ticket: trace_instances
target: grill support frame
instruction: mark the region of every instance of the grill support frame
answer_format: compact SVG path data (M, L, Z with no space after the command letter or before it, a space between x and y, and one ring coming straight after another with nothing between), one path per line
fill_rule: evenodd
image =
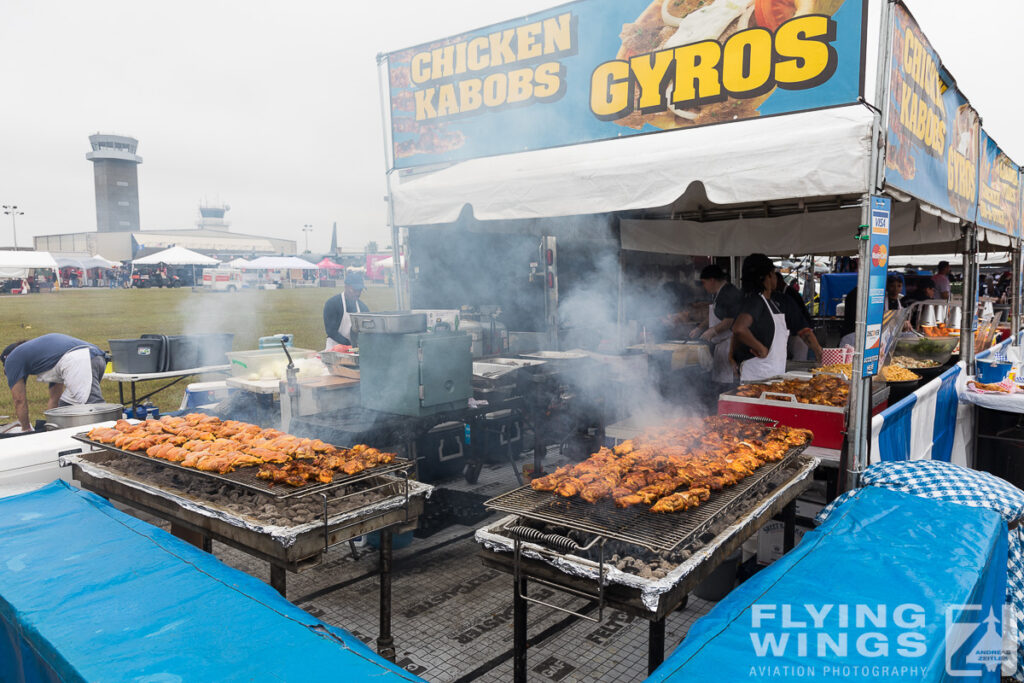
M726 537L698 567L679 581L667 592L661 595L656 610L652 611L645 606L637 589L617 584L606 585L603 590L604 604L650 622L648 646L648 672L652 673L664 661L664 627L667 616L678 608L685 606L689 593L728 557L770 520L780 515L784 525L784 551L792 550L795 538L796 500L810 484L811 476L818 463L816 459L802 458L790 477L780 482L766 495L749 501L749 505L737 515L736 519L742 519L756 509L758 504L770 498L771 502L760 514L738 527L734 524L722 531L717 538ZM509 553L485 548L477 553L484 565L512 575L513 579L514 682L521 683L527 682L527 645L528 582L540 579L543 584L577 596L583 593L594 593L593 580L570 575L541 560L530 557L520 557L516 574L517 559ZM535 552L537 546L530 545Z
M287 548L267 536L251 530L233 526L222 520L204 516L186 508L170 499L131 485L132 478L119 473L120 480L94 476L75 461L70 461L73 478L80 482L82 488L170 523L172 534L210 553L213 539L269 563L269 584L286 598L287 571L298 572L319 566L327 549L368 533L379 531L381 540L378 569L380 577L378 654L395 662L394 640L391 628L392 613L391 568L393 534L414 530L424 506L423 492L414 495L410 492L409 479L405 479L405 505L381 511L375 511L363 516L356 515L342 523L325 527L323 531L324 547L320 546L320 531L314 529ZM94 467L103 467L98 463L89 463Z

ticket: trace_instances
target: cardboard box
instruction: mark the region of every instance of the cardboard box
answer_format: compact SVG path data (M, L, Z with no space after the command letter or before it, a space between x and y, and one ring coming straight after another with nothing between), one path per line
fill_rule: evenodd
M760 565L770 564L783 556L784 531L784 522L776 520L771 520L760 529L758 536L758 543L757 560ZM804 534L812 529L798 524L795 529L795 544L798 545Z

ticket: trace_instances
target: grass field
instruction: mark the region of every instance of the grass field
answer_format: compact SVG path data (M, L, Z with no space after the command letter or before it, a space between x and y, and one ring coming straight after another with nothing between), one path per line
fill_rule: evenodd
M66 289L53 293L0 297L0 349L13 341L32 338L51 332L61 332L93 343L109 351L108 339L137 338L143 333L170 334L209 332L230 332L235 334L234 350L256 349L258 337L279 333L295 334L295 347L323 349L325 337L322 320L323 303L341 289L308 288L263 291L245 290L234 293L194 292L188 289L111 290L107 289ZM31 377L27 383L31 421L42 419L47 400L47 386ZM361 298L373 310L394 310L394 293L392 288L370 286ZM186 380L152 398L162 412L179 408ZM5 383L0 392L0 415L13 415L13 402ZM105 380L102 384L106 400L118 402L118 384ZM138 390L141 396L164 382L139 383Z

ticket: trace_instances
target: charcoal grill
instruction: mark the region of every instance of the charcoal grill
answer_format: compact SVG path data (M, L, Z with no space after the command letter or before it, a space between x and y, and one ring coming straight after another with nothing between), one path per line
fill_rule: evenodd
M779 471L792 465L806 449L806 445L791 449L782 460L758 468L755 473L727 489L714 493L709 500L690 510L667 514L652 513L646 506L635 506L625 509L618 509L607 499L593 505L577 498L564 499L547 492L535 491L526 485L486 501L487 507L539 522L559 526L642 547L656 553L669 552L700 537L712 526L747 504Z
M578 499L559 499L552 494L523 487L489 500L485 505L511 515L477 537L485 543L504 536L503 549L487 548L480 553L484 563L514 575L514 681L526 682L526 611L530 602L596 622L607 605L650 621L648 668L651 673L664 659L665 616L684 603L689 592L770 518L782 513L786 551L792 548L795 534L795 499L807 486L818 461L803 455L806 445L791 448L781 460L762 467L732 487L713 493L710 499L692 510L658 515L641 506L621 510L606 502L593 505ZM673 551L690 551L697 560L656 596L653 610L650 595L635 587L610 583L605 547L609 539L631 544L658 554ZM598 618L530 597L526 591L529 580L597 604ZM580 542L562 533L546 533L529 525L539 523L559 527L585 540ZM765 418L737 418L777 424ZM580 556L597 552L597 561ZM716 534L718 526L726 529Z
M324 494L339 488L359 483L371 478L389 474L402 476L407 479L414 464L411 460L396 458L390 463L370 468L354 475L335 474L332 482L312 484L297 487L281 484L274 486L268 481L257 477L258 467L243 467L225 474L200 470L162 459L150 457L144 453L124 449L89 439L85 432L71 437L96 449L108 451L188 474L232 485L281 500L316 494Z

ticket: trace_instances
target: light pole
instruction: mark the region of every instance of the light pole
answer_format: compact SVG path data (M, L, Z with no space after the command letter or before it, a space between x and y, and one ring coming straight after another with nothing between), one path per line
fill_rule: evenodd
M21 215L25 215L23 211L18 210L17 205L3 205L4 215L11 215L14 246L16 250L18 248L16 230L16 216Z
M309 253L308 241L308 237L309 233L313 231L313 226L310 224L304 224L302 229L305 234L305 253Z

